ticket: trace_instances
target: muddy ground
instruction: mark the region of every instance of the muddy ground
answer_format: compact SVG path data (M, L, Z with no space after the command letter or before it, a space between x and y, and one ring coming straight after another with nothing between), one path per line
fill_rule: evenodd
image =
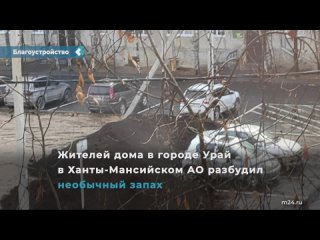
M184 181L179 177L168 174L164 175L151 174L147 175L127 174L90 174L84 175L84 180L88 182L116 182L124 180L128 186L130 182L163 182L163 189L112 189L85 189L85 209L222 209L221 204L217 204L217 196L211 188L199 181ZM151 152L155 153L162 152L177 152L184 151L195 134L190 127L195 126L188 118L182 118L177 121L173 118L152 116L148 117L137 115L121 121L106 124L98 131L88 136L88 152L103 152L107 149L112 155L116 152ZM30 166L29 172L34 179L29 186L31 209L58 209L58 204L48 180L48 174L54 186L62 209L81 209L80 189L57 189L58 182L80 182L80 176L76 174L57 174L57 167L79 166L79 159L58 159L58 151L54 150L48 157ZM105 159L84 159L84 167L104 167L109 165L122 167L157 166L179 166L179 162L162 159L127 159L123 160ZM1 200L2 209L17 209L17 186ZM75 151L75 144L64 149Z

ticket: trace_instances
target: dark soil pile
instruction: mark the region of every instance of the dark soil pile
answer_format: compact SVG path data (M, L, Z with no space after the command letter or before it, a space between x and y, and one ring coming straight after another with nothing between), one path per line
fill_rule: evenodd
M211 209L216 208L214 194L203 188L199 182L182 181L179 177L168 174L105 174L84 174L84 180L88 182L113 182L126 181L127 189L85 189L85 209L202 209ZM97 132L88 136L88 152L103 152L107 149L112 155L117 152L141 152L145 153L152 152L156 154L160 152L183 152L188 146L191 140L196 135L187 127L193 125L188 118L182 118L178 120L164 116L148 118L144 116L137 115L118 122L108 123ZM51 155L30 167L29 173L38 179L31 182L29 186L31 209L57 209L58 204L48 180L48 174L54 186L62 209L81 209L81 194L79 189L57 189L58 182L80 182L80 176L76 174L57 174L57 167L64 167L66 172L69 166L79 166L79 159L58 159L58 150L53 150ZM180 166L180 162L163 159L126 159L116 160L112 159L87 159L83 160L84 167L105 167L109 165L123 167L139 167L158 166L163 167ZM1 200L1 204L4 209L17 209L17 187ZM163 189L132 189L128 186L130 182L163 182ZM75 153L75 144L65 149Z

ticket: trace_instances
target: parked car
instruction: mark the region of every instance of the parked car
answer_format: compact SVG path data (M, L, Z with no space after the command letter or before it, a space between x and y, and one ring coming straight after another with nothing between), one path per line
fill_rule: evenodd
M184 93L189 105L195 113L202 113L209 107L210 103L220 97L220 98L214 109L209 112L208 117L212 120L216 120L220 118L222 113L229 111L233 111L235 113L239 112L240 106L240 96L237 91L233 91L227 88L221 84L215 84L211 90L208 85L209 84L199 83L189 87ZM189 113L188 109L184 103L185 102L180 102L180 110L182 114ZM222 94L223 90L225 92Z
M297 166L303 163L302 151L302 147L298 142L290 140L285 138L279 137L273 137L271 133L266 130L262 131L259 126L254 125L250 124L245 124L241 125L232 123L226 129L224 128L215 131L211 131L209 135L213 138L219 135L225 135L237 137L247 141L254 145L259 151L268 153L279 159L280 163L286 167L292 167Z
M204 131L204 135L205 151L215 152L216 154L222 153L224 157L222 158L210 159L206 159L207 167L226 167L233 166L237 168L249 167L250 168L263 168L263 174L257 174L241 175L239 179L246 180L251 186L255 186L260 183L264 184L276 180L280 175L281 166L278 160L269 155L255 152L254 147L250 142L242 140L236 137L230 137L218 135L213 138L209 135L210 131ZM193 153L200 152L200 143L199 136L196 136L191 142L186 152ZM201 164L201 158L191 159L187 158L182 161L182 166L185 170L192 166L196 166ZM219 174L223 177L233 177L236 175L230 174ZM230 159L225 157L226 151L229 151L231 156Z
M72 98L72 93L71 88L69 84L57 81L52 81L56 79L50 76L39 76L41 77L36 77L29 79L27 79L23 85L24 97L24 105L30 107L34 107L41 110L44 109L45 105L50 102L59 100L65 102L69 102ZM5 105L9 107L13 107L14 105L13 92L12 87L13 89L13 83L10 87L6 86L6 91L7 93L4 100Z
M116 113L120 113L121 115L125 114L127 108L131 103L138 92L139 86L134 83L127 83L123 84L122 82L108 82L104 83L97 83L90 86L88 90L86 103L90 112L105 112L110 111ZM140 106L146 107L148 103L147 95L143 94L140 101Z
M6 76L0 76L0 85L1 85L6 83L3 82L12 81L10 77Z
M11 82L11 78L10 78L6 76L0 76L0 103L2 104L4 102L4 98L6 94L6 88L8 83Z

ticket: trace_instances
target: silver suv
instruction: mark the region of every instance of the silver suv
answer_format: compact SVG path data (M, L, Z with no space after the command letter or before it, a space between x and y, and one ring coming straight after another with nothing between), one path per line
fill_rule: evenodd
M56 79L50 76L42 76L30 79L29 79L23 84L24 96L24 105L30 107L34 107L40 110L44 109L44 108L47 103L59 100L65 102L69 102L72 98L72 93L70 85L68 84L57 81L52 81ZM14 83L9 86L11 87L7 86L6 91L7 93L4 99L5 105L9 107L14 107L13 93Z
M136 83L128 83L124 84L121 82L116 83L112 82L107 83L97 83L90 86L88 90L86 103L90 112L105 112L110 111L116 113L120 113L121 115L125 114L127 108L131 103L136 95L138 91L139 87ZM148 102L147 96L145 94L141 96L140 107L146 107Z

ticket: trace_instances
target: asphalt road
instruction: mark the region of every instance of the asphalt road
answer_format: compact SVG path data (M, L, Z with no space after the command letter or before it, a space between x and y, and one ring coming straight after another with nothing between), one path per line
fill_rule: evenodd
M320 86L315 86L311 84L300 84L284 82L282 83L266 83L262 84L258 83L254 83L246 81L242 82L238 81L230 84L230 89L238 91L241 97L241 112L249 109L263 102L266 104L270 103L289 104L301 104L303 105L319 103L320 99ZM161 92L161 81L155 81L150 83L148 90L149 94L149 107L160 103L159 99ZM58 111L67 112L73 112L90 113L85 103L81 104L76 101L59 107ZM180 81L179 84L183 91L191 85L195 83L194 81ZM47 104L45 110L50 111L54 110L60 103L55 102L53 103ZM85 91L86 93L87 86L86 85Z
M308 145L310 157L306 166L303 177L300 176L295 173L283 174L277 184L273 189L271 202L267 202L264 208L281 209L292 209L305 208L320 197L320 164L319 160L320 154L319 148L320 144L320 106L319 102L320 94L320 86L309 84L281 82L278 83L238 82L231 83L230 89L239 91L241 98L241 105L240 116L238 120L244 123L248 122L252 122L256 124L263 124L267 127L269 127L273 134L296 140L303 147ZM75 101L62 106L56 111L67 112L76 112L89 114L86 104L81 104ZM161 89L161 85L159 81L151 82L148 90L151 96L160 97ZM243 197L246 201L255 204L257 196L252 197L252 191L243 192ZM282 201L294 200L297 199L303 199L302 206L288 205L283 205ZM179 84L183 91L195 82L187 81L181 81ZM47 105L45 111L49 112L53 111L57 107L58 103L52 103ZM149 97L149 106L153 106L159 103L159 99L151 97ZM8 111L7 107L1 106L0 111L4 112ZM240 202L238 206L241 209L247 207ZM301 184L304 184L304 191L301 193ZM301 137L302 131L306 133ZM175 107L178 108L178 103Z

